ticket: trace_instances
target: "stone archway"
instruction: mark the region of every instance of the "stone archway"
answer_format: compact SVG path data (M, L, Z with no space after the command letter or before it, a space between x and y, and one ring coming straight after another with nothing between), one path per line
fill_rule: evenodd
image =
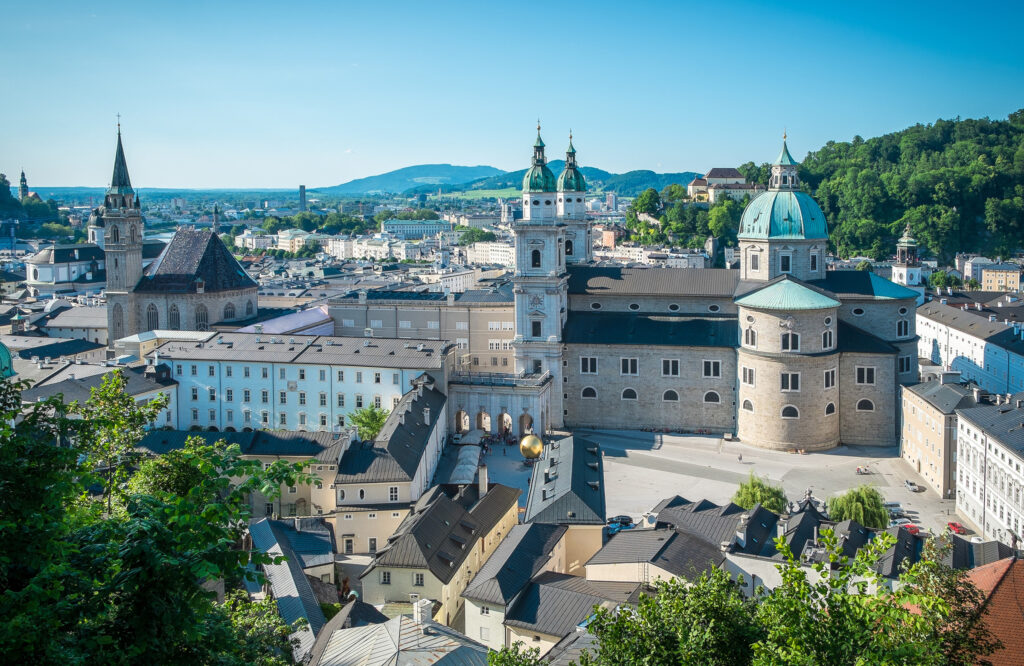
M492 420L489 414L481 408L476 417L475 425L476 429L481 430L486 433L490 433L491 431Z
M470 419L468 414L464 409L459 409L455 414L455 431L460 434L468 432L470 428Z
M519 436L522 437L527 433L533 431L533 427L534 421L532 416L524 409L522 414L519 417Z
M512 431L513 425L513 420L510 414L504 411L503 410L499 418L499 434L506 435Z

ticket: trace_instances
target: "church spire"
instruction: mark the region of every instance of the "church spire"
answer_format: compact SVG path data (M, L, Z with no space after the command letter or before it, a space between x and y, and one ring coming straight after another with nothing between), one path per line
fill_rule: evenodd
M19 192L19 198L24 199L29 196L29 191L26 176L24 170L22 169L20 177Z
M108 208L139 208L139 202L132 187L124 154L120 129L120 124L118 123L117 145L111 182L106 194L104 205Z

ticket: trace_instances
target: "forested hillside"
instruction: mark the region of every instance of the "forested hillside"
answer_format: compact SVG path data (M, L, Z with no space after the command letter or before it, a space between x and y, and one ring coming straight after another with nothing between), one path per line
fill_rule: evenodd
M948 260L960 251L975 251L1006 257L1024 246L1024 109L1012 113L1007 120L972 119L940 120L930 125L917 125L901 131L866 140L856 136L852 142L830 142L807 156L799 170L806 189L815 196L829 219L831 240L841 256L865 253L879 259L889 256L903 228L909 222L916 238L931 255ZM750 178L766 184L769 166L747 163L740 168Z

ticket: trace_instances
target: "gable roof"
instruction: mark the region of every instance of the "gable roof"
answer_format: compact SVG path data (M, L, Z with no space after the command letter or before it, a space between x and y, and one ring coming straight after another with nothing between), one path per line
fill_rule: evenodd
M552 442L545 447L541 457L534 462L525 512L524 522L533 522L555 524L605 524L605 499L602 455L597 444L576 435Z
M612 608L628 600L639 587L639 583L595 583L580 577L552 572L546 572L535 578L505 616L504 625L561 637L575 631L577 626L593 615L595 606Z
M429 620L417 622L410 617L402 615L384 623L334 630L316 659L310 661L311 666L411 666L417 664L450 664L454 666L487 666L489 649L453 629Z
M704 177L705 180L711 178L738 178L743 179L744 177L742 173L736 168L711 168Z
M201 281L205 293L243 289L257 288L257 284L234 258L216 233L210 230L198 230L188 227L180 227L159 257L147 267L135 291L139 293L197 293L197 286Z
M307 653L312 649L316 636L325 624L326 620L300 564L299 559L289 543L276 534L270 520L264 518L250 524L249 528L254 549L275 556L285 556L285 561L279 564L264 564L262 568L277 604L279 614L289 625L300 619L308 620L308 625L291 635L299 640L299 646L293 651L296 661L303 661Z
M152 376L148 376L143 372L128 368L105 368L106 372L102 372L73 378L69 377L52 383L38 383L22 392L22 401L27 402L35 402L60 394L66 403L73 401L85 402L91 397L92 389L100 387L106 375L120 369L126 379L125 392L134 397L175 386L177 382L173 380L158 381ZM73 369L81 366L67 366Z
M676 576L693 579L724 561L724 554L717 544L670 529L662 528L622 530L615 535L585 564L589 565L610 564L629 564L648 562Z
M956 409L971 407L975 405L972 391L970 387L959 384L944 383L937 381L927 381L914 385L906 386L904 390L911 392L924 400L944 414L953 414Z
M568 526L532 523L516 525L499 545L461 595L472 600L505 605L515 598L529 581L549 560L552 550L567 530Z
M981 567L969 572L968 577L986 596L983 608L985 612L981 619L987 627L1003 644L1002 648L986 658L995 666L1008 666L1020 664L1020 656L1024 654L1024 634L1021 630L1024 616L1024 561L1014 557L1010 557Z
M147 433L136 447L155 455L161 455L169 451L183 448L188 437L200 437L210 444L222 440L229 445L238 445L243 455L311 458L323 463L337 464L342 452L347 446L351 436L351 431L336 433L325 432L285 431L223 432L212 433L207 432L153 430Z
M338 630L384 623L389 621L388 617L384 615L373 606L358 599L355 598L342 606L341 610L325 624L318 635L310 652L309 664L319 664L334 633Z

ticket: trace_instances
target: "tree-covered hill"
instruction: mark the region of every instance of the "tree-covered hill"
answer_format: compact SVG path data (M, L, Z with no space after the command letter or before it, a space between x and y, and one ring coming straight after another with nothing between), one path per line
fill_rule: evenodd
M807 156L799 171L805 187L820 203L829 221L831 239L841 256L866 253L880 260L890 255L906 223L929 254L947 260L963 250L1007 256L1024 246L1024 109L1012 113L1007 120L973 119L942 120L865 140L856 136L852 142L830 142ZM749 177L766 184L769 166L749 163L740 168Z

